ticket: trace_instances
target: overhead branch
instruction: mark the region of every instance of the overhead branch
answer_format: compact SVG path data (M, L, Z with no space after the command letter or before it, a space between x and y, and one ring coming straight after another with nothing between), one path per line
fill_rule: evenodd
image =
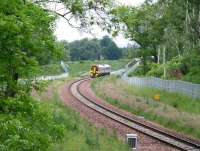
M42 3L50 3L48 2L53 3L63 3L61 1L57 0L37 0L32 3L39 3L37 4Z
M72 18L73 17L67 18L66 15L71 13L72 12L68 12L64 14L62 14L58 12L51 10L47 9L43 9L46 11L51 12L65 19L71 27L78 29L82 28L80 26L76 26L71 23L70 21Z

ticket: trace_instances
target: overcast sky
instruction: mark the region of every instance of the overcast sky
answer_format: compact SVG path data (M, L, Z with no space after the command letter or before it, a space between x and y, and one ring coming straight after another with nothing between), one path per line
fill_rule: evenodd
M103 31L99 28L98 27L94 27L94 31L91 32L95 34L93 35L82 32L79 32L77 29L70 27L65 19L61 18L60 17L57 21L56 25L56 29L55 34L58 40L67 40L69 42L76 40L79 40L87 37L88 38L101 38L106 35L108 35L108 33L104 31ZM125 39L120 33L120 35L114 38L114 40L119 47L123 47L127 45L129 41L130 40ZM137 6L144 2L144 0L143 0L116 0L125 5L127 5Z

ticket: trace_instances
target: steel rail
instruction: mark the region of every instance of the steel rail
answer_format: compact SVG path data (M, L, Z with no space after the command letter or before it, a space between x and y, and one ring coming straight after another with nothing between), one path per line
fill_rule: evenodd
M80 85L84 82L90 79L91 78L83 78L85 79L81 79L74 82L70 85L70 91L73 97L74 97L79 101L88 107L112 119L124 125L141 132L142 133L157 139L163 142L182 150L193 151L200 151L200 143L198 143L198 141L191 139L179 138L181 137L175 134L168 133L160 129L156 128L152 126L147 125L143 122L140 121L121 114L108 108L108 107L102 105L95 102L83 94L80 90Z

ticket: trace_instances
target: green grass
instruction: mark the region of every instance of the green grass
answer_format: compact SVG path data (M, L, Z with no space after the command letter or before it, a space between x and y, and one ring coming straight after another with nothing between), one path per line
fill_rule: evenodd
M145 119L156 122L166 127L191 136L200 139L200 124L198 121L200 118L200 100L194 100L186 96L181 95L176 93L171 93L154 89L146 88L140 88L132 86L129 86L120 80L114 77L108 78L99 78L93 81L92 86L97 95L105 100L109 103L134 114L145 117ZM112 85L114 86L108 88L113 90L111 91L115 91L120 96L114 99L110 94L112 92L106 93L105 87ZM160 103L153 100L153 96L158 93L161 97Z
M53 83L49 83L48 86L47 91L35 96L36 97L40 100L54 109L54 116L56 120L56 123L60 125L64 125L64 135L62 139L63 140L58 143L54 144L47 149L50 151L120 151L124 151L129 150L129 148L126 143L125 143L117 137L116 133L111 131L109 132L105 129L101 128L97 128L95 127L90 123L81 117L80 117L79 113L76 112L71 109L62 103L62 102L58 96L58 92L57 92L60 86L65 82L65 83L69 83L73 81L75 79L71 78L69 78L64 81L54 81ZM49 92L51 92L51 96L50 97Z
M70 76L75 77L75 76L79 76L83 74L89 74L89 72L91 65L96 64L107 64L111 65L112 69L113 70L117 70L124 67L129 61L128 59L121 59L119 60L111 60L93 61L78 61L66 62L66 63L69 67L69 72ZM58 75L64 72L60 65L61 64L52 64L48 65L42 66L39 68L41 68L40 73L37 75Z
M48 149L51 151L103 151L122 151L129 150L126 144L122 143L121 141L117 139L117 136L113 133L109 133L104 129L100 129L96 128L86 121L81 118L78 113L75 112L65 106L56 98L51 101L52 102L55 109L55 115L58 123L60 123L65 126L64 127L65 131L63 141L55 145L53 145Z
M132 87L128 87L124 90L129 94L133 94L137 96L141 96L145 98L152 98L155 96L153 95L159 94L161 98L160 99L161 102L163 103L171 106L174 107L179 110L182 111L193 113L200 114L200 100L194 99L190 97L178 93L174 93L160 90L152 88L141 88L134 86L130 86Z
M117 70L124 67L124 65L125 65L130 61L126 59L120 60L110 60L94 61L77 61L68 63L69 67L69 72L70 76L79 76L83 74L89 74L89 72L91 65L96 64L107 64L111 65L112 69L113 70Z

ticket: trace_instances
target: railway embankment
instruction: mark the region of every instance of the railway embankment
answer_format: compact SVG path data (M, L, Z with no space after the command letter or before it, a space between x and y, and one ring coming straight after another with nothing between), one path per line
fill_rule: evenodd
M129 149L126 143L119 139L113 131L109 132L104 127L98 128L91 124L91 121L87 121L89 120L83 116L83 111L75 101L68 91L69 91L68 86L69 88L70 83L76 79L74 78L68 78L65 80L58 80L48 83L48 86L44 92L38 93L34 92L33 95L36 98L49 106L53 109L55 118L58 125L62 125L62 128L64 132L62 136L62 141L57 142L51 145L47 150L51 151L60 150L58 151L73 150L77 151L80 150L86 151L91 150L109 151L108 150L122 151L121 150L125 151ZM90 111L86 111L87 114Z
M170 93L165 91L161 91L156 89L142 88L135 87L127 84L122 80L118 78L114 77L103 78L95 79L92 85L93 90L95 91L97 95L105 100L109 103L122 109L132 113L133 114L144 117L146 119L159 124L164 127L172 129L180 133L188 135L195 138L200 139L200 133L199 129L200 125L199 121L200 119L200 103L199 101L186 96L181 95L176 93ZM156 101L153 99L156 94L160 94L160 101Z
M158 150L158 148L161 150L174 150L178 149L185 150L198 150L200 147L200 143L199 141L179 134L172 131L170 131L160 126L151 123L145 120L141 119L136 116L125 115L124 113L121 113L125 111L118 110L113 106L101 101L94 95L90 89L90 80L86 78L86 79L76 81L70 85L70 92L75 99L75 102L78 102L88 110L92 109L93 115L89 115L97 120L93 123L99 123L99 121L97 117L96 119L95 113L99 114L99 116L98 117L103 115L105 120L111 119L115 123L119 125L117 130L116 132L118 133L122 132L121 134L125 133L125 134L121 136L124 137L127 132L124 128L129 128L129 133L135 133L139 135L138 139L140 140L138 144L139 151L140 150ZM104 126L108 126L108 128L112 128L116 129L116 127L109 123L113 123L110 121L104 121ZM150 141L153 140L155 141L148 144L148 145L143 143L146 141ZM141 134L147 138L145 140L144 137L141 137L140 133L143 133ZM161 143L158 142L163 142L166 144L165 145ZM85 110L84 114L88 112L86 111ZM150 138L149 138L145 136L150 136ZM168 147L172 147L171 149Z

